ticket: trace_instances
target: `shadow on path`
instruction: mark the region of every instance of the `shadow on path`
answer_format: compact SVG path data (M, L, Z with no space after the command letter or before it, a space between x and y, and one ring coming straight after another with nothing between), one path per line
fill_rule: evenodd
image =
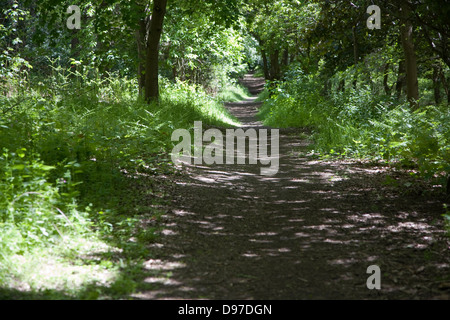
M260 165L199 165L186 167L189 174L178 180L175 190L176 195L171 212L164 217L164 226L158 243L150 244L155 256L144 264L149 276L143 282L152 288L137 294L133 298L152 299L411 299L449 299L449 244L443 230L442 203L438 197L404 193L383 183L387 175L394 176L398 174L385 167L347 161L319 162L307 154L308 142L299 138L300 130L280 130L280 165L278 174L271 176L260 176ZM254 117L260 104L254 98L228 105L229 110L241 120L245 127L262 128L262 124ZM381 269L381 290L369 290L365 284L369 275L365 272L370 265L378 265ZM243 81L254 95L262 88L264 80L247 75Z

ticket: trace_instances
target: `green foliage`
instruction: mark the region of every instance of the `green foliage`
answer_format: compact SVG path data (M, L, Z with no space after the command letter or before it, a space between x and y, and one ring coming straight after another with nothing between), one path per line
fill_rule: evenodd
M32 67L28 61L22 58L18 49L22 46L24 34L23 30L18 28L18 25L23 23L29 12L20 8L18 4L14 2L11 7L6 7L1 9L0 14L1 19L0 22L0 89L3 94L10 96L23 90L26 80L29 71Z
M287 81L279 84L271 92L270 98L263 105L260 114L266 125L286 127L309 127L313 128L314 151L328 154L384 160L417 167L422 176L429 178L438 176L442 180L446 173L450 172L450 112L447 106L425 106L413 112L406 103L387 96L374 95L370 87L348 88L344 91L333 91L328 97L321 94L324 85L316 75L306 75L296 67L287 74Z
M138 98L136 75L138 60L135 32L146 13L141 3L113 1L82 1L77 4L81 9L82 29L77 31L65 29L66 9L72 2L45 0L39 2L3 1L0 13L0 247L0 284L23 283L34 290L61 289L76 295L80 288L61 278L55 280L33 268L48 264L60 266L57 272L70 278L72 264L81 258L73 252L88 253L76 249L85 238L93 255L93 245L103 244L97 237L101 237L113 246L110 250L121 249L128 262L103 260L101 267L115 273L119 267L124 270L135 268L148 251L144 244L156 239L157 228L142 229L143 209L154 220L161 214L157 209L143 208L135 203L140 195L129 190L141 176L151 177L172 171L168 155L172 148L171 134L174 129L192 127L195 121L202 121L206 124L228 127L238 124L221 103L235 87L229 76L244 72L243 38L239 32L241 26L233 20L239 10L238 1L204 1L196 3L194 14L186 14L194 8L182 2L171 2L160 54L167 55L165 74L172 76L172 67L178 63L182 81L170 82L163 76L160 83L161 95L158 103L148 104ZM136 284L125 271L111 286L108 293L113 296L134 290ZM81 297L99 297L98 287L94 285ZM97 281L95 270L84 282ZM55 262L63 256L68 256L69 263ZM217 99L207 94L220 94ZM151 205L160 205L154 198ZM210 15L211 7L217 9ZM243 93L236 88L236 95ZM43 281L34 281L37 276Z
M158 158L160 154L167 154L173 145L170 139L172 131L176 128L190 128L197 119L211 125L230 126L238 124L218 101L208 96L199 86L189 85L184 82L171 83L165 80L161 81L161 103L148 105L144 102L136 99L137 94L135 82L112 74L108 78L100 79L96 71L81 67L75 72L56 66L52 77L38 82L25 101L19 100L19 104L13 109L8 108L8 100L2 110L9 116L1 121L1 145L11 150L24 148L37 155L48 165L55 166L55 174L65 175L65 167L70 163L80 164L80 170L73 172L76 182L85 181L81 189L92 187L106 179L111 183L118 169L137 164L143 165ZM101 193L101 187L96 193Z
M444 207L446 211L446 214L444 214L445 223L447 228L447 232L450 236L450 210L449 205L445 204Z
M222 88L220 92L216 95L216 99L220 101L227 102L235 102L244 100L250 96L251 96L250 91L249 93L248 89L237 83L230 83Z
M200 85L193 85L186 82L178 81L175 84L168 81L162 81L163 92L161 96L161 105L152 105L160 115L166 119L171 119L177 124L173 127L180 128L188 128L192 127L194 121L202 121L208 124L228 127L240 124L223 106L218 100L207 95Z
M71 171L77 164L71 163L64 166L67 172L52 185L49 181L49 172L56 167L45 165L38 157L31 155L27 155L27 151L24 147L12 153L4 147L0 160L1 167L0 184L1 195L0 200L1 208L0 219L2 226L11 232L12 228L20 235L13 242L1 241L1 245L7 245L11 252L17 252L13 248L18 249L22 243L27 247L32 246L37 243L56 242L56 239L63 238L66 232L77 231L83 231L90 221L81 213L76 211L75 198L76 194L75 187L76 183L72 182ZM60 208L67 212L65 214Z
M163 46L161 50L165 57L163 61L163 72L166 76L201 85L211 93L216 93L229 83L230 76L235 76L243 73L245 69L244 57L245 41L240 30L243 26L226 27L216 22L213 15L200 11L193 15L186 15L181 8L174 8L167 13L165 31L162 37Z
M200 86L179 81L174 83L161 78L161 98L159 103L148 104L138 98L136 81L114 74L101 78L97 69L73 60L76 69L62 67L57 59L50 62L52 72L50 78L33 77L26 93L16 97L2 97L0 108L0 201L0 259L3 266L0 270L0 281L6 281L7 273L26 280L29 276L20 271L17 256L27 256L33 262L33 251L42 254L42 250L52 250L65 242L67 248L73 248L82 238L94 238L97 233L121 249L135 263L149 252L142 244L154 240L158 229L142 230L138 227L144 218L134 202L136 195L129 192L129 180L137 170L149 176L171 172L169 153L175 143L171 141L171 133L178 128L191 128L196 120L202 121L206 124L228 127L238 124L218 100L208 96ZM161 214L152 209L153 218ZM137 243L128 241L132 237L138 239Z
M67 283L38 274L43 280L38 283L26 274L47 262L62 265L53 260L52 251L82 265L93 261L81 261L78 252L92 253L94 246L103 247L98 234L133 261L114 260L111 251L103 252L105 258L96 266L114 273L119 269L126 271L114 280L107 293L113 296L134 290L137 284L126 272L136 273L139 259L148 253L143 243L154 241L159 228L139 228L144 218L131 187L140 176L152 177L172 170L168 154L174 144L170 139L172 130L182 128L191 129L195 120L223 128L239 124L223 107L222 102L241 100L249 95L233 80L249 68L263 67L264 75L281 80L267 83L266 91L259 98L265 101L260 114L266 124L275 127L310 127L313 133L314 151L327 156L344 156L380 159L414 168L425 177L445 177L450 171L450 117L448 105L435 103L444 92L448 94L449 59L446 36L449 25L443 0L437 1L426 0L411 6L416 50L419 61L420 108L412 112L403 99L401 60L403 55L399 32L399 5L380 0L383 28L372 33L365 27L367 1L303 1L233 0L169 1L160 48L160 100L150 105L138 98L136 75L140 63L136 40L139 24L151 10L152 2L130 1L78 1L82 14L82 30L65 29L66 9L73 2L52 0L32 1L0 1L0 182L0 282L7 280L5 274L21 279L34 288L67 287ZM88 278L92 285L78 295L84 298L99 298L103 291L95 284L101 276ZM157 219L161 213L151 208L150 217ZM398 97L391 96L394 89L398 90ZM70 278L71 271L60 273ZM45 263L37 259L45 255Z

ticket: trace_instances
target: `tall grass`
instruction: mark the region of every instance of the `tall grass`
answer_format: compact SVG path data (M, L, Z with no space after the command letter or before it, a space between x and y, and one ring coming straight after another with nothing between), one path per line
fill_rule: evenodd
M132 247L136 256L145 255L145 248L133 246L129 238L147 239L154 238L153 229L144 230L137 227L142 219L132 198L137 196L129 192L129 174L139 171L148 176L172 171L169 154L174 144L171 140L172 130L180 128L192 129L195 121L202 121L206 124L228 127L238 125L238 121L229 114L218 99L211 98L199 87L180 82L174 83L161 79L161 102L148 105L139 98L135 81L112 74L106 77L100 77L95 70L77 65L77 71L63 68L53 61L51 76L34 78L27 86L27 90L12 97L0 96L0 289L16 284L36 290L47 289L70 290L62 279L34 282L32 266L37 260L37 256L48 257L43 263L59 261L61 255L77 260L74 250L87 251L103 251L126 250ZM103 266L111 280L117 274L117 265L111 262ZM92 276L87 281L95 282L106 276L99 272L92 272ZM144 208L152 215L156 217L161 214L151 208ZM72 293L76 294L78 287L72 284ZM70 270L66 261L59 266L65 265L65 270ZM46 279L41 272L40 277Z
M389 161L416 167L422 176L429 178L436 177L444 185L445 178L450 172L450 111L446 105L422 105L419 110L413 112L405 101L399 101L392 97L374 94L370 87L359 84L358 89L348 88L343 92L334 91L326 95L322 94L324 84L317 75L306 75L295 71L288 81L279 83L262 106L259 116L263 119L266 125L284 127L309 127L313 130L314 150L318 153Z
M247 88L243 87L241 84L237 83L230 83L221 88L221 89L216 96L216 99L222 102L236 102L244 100L250 97L251 95Z

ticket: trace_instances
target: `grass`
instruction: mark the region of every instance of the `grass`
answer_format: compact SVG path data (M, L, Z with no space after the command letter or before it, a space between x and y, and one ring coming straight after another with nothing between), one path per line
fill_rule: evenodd
M219 101L226 102L236 102L244 100L250 97L251 95L247 88L239 84L230 84L224 87L221 91L220 91L216 97Z
M321 93L324 86L319 76L292 73L287 81L279 84L269 95L265 92L266 99L259 114L265 125L277 127L307 127L311 129L314 144L311 148L314 152L323 156L362 158L378 161L385 161L392 165L398 165L414 168L420 177L435 180L437 184L445 186L447 176L450 172L450 112L447 105L431 105L423 102L418 111L413 111L405 101L375 93L372 88L366 86L362 83L358 83L358 90L349 87L343 92L330 91L327 96Z
M163 178L167 174L176 174L176 170L171 164L169 154L175 142L170 141L172 131L180 128L191 129L196 121L224 127L238 126L238 121L227 112L220 99L208 96L201 88L181 82L174 83L161 79L161 102L148 105L137 98L137 87L134 81L114 75L101 79L89 70L79 73L72 73L55 64L52 76L35 78L20 95L0 98L0 192L0 299L103 299L128 297L142 286L142 279L148 274L141 265L150 255L148 244L157 240L159 230L157 224L164 211L171 182ZM148 221L155 221L155 227L146 226ZM238 89L230 95L241 93Z
M264 73L262 68L257 68L255 71L254 76L257 77L264 77Z
M348 158L367 159L410 170L410 174L418 181L425 179L439 186L443 197L446 191L447 180L450 174L450 110L445 103L438 105L432 105L432 93L429 89L422 92L424 97L418 110L413 111L405 101L377 93L362 83L358 83L358 90L347 88L343 93L332 90L326 95L322 94L324 85L318 75L305 75L294 70L289 76L286 82L280 83L269 93L267 89L258 97L264 102L258 115L265 125L276 127L301 127L310 129L312 143L310 152L321 158ZM444 216L448 231L450 234L450 215L447 207Z
M59 299L64 296L74 298L79 297L79 292L88 284L98 284L106 286L114 282L119 276L119 269L112 263L106 260L100 261L79 258L85 256L94 257L114 250L114 248L97 238L88 238L72 237L50 248L37 247L22 254L11 255L3 265L8 270L1 270L3 275L0 298L4 299L21 297L21 293L31 294L37 296L42 295ZM16 297L8 297L7 291L16 293ZM64 291L64 295L55 293Z

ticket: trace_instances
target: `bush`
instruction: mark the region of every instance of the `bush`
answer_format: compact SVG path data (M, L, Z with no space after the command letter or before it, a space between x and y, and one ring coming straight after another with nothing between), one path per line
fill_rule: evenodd
M54 184L49 181L49 172L56 168L46 165L32 155L27 155L25 147L13 153L4 148L0 157L0 218L0 251L3 255L23 252L37 245L44 245L53 244L64 238L66 234L87 232L90 221L86 214L77 211L74 196L74 185L71 179L70 166L65 166L67 173Z
M20 92L11 97L0 97L0 282L36 278L23 273L33 272L33 261L44 255L53 258L53 250L59 254L73 256L70 251L79 246L88 247L93 246L106 247L99 238L106 239L135 259L145 255L147 248L128 240L133 237L148 242L156 236L156 229L141 230L142 222L149 210L152 218L162 214L156 209L147 205L145 215L137 208L135 195L129 190L130 180L136 178L135 172L146 173L139 175L149 177L161 173L172 172L169 154L175 143L171 141L171 134L174 129L193 127L195 121L202 121L206 124L228 127L238 124L237 120L230 115L219 101L207 95L201 87L181 82L173 83L161 78L160 102L148 104L138 98L137 82L114 74L100 79L96 70L77 64L77 71L66 70L53 61L53 75L47 78L33 78L26 91ZM22 267L24 259L28 261L26 269ZM39 283L38 288L46 285Z
M450 171L450 111L447 106L423 106L418 110L413 112L407 103L386 96L373 94L372 89L367 86L359 85L357 90L352 87L342 92L333 91L327 96L322 94L324 85L320 80L319 75L304 75L297 67L286 74L286 81L272 84L269 98L263 105L259 114L266 125L282 127L309 127L313 129L314 151L319 153L364 158L379 159L416 166L424 178L439 177L442 181Z

